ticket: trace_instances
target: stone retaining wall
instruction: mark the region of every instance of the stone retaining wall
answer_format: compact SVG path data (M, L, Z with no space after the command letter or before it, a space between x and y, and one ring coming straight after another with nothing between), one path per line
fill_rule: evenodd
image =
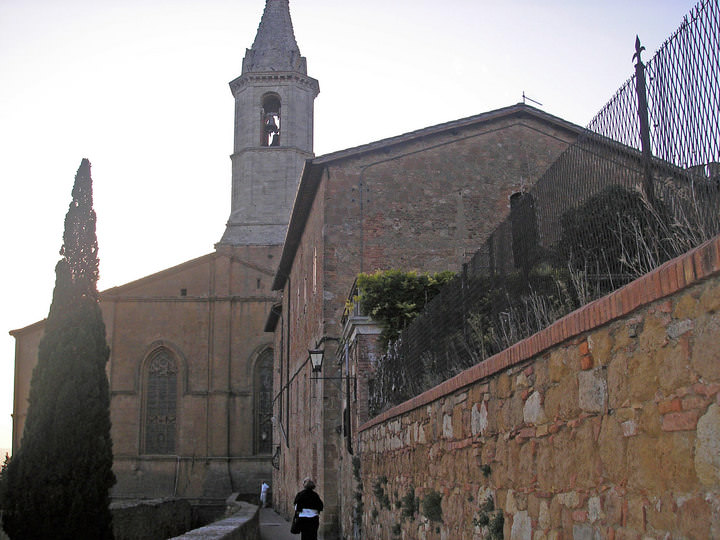
M508 538L534 540L546 538L718 538L720 529L720 239L716 239L625 287L571 314L545 330L361 426L360 441L364 537L443 539Z
M207 526L190 531L169 540L260 540L259 513L259 507L248 503L237 501L233 503L237 510L228 518L213 523Z
M111 504L114 536L115 540L163 540L191 529L192 519L192 507L188 501L179 499L150 499L138 501L115 502Z

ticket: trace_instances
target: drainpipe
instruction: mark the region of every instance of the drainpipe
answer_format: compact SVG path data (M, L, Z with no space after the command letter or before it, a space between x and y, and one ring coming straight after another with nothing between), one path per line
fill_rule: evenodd
M176 461L175 476L174 480L173 497L177 497L177 492L179 477L179 472L181 457L180 455L175 455Z

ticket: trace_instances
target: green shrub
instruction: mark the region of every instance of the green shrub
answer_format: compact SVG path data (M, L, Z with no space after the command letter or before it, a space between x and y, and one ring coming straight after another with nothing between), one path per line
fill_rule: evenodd
M413 271L387 270L369 274L363 273L359 274L357 280L358 296L354 298L354 302L358 304L362 313L371 317L382 326L381 343L383 347L387 347L388 342L396 338L403 329L423 310L425 306L455 274L449 271L432 274L419 274Z
M442 509L441 505L442 499L442 495L438 492L433 490L429 492L422 502L423 515L431 521L443 523L442 514Z
M401 503L402 513L401 511L401 516L405 518L413 519L418 510L420 501L415 496L415 492L413 487L411 486L406 493L402 498Z

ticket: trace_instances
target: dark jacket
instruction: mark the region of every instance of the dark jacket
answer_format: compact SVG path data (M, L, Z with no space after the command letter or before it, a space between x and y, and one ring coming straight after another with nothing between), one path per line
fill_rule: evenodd
M297 511L300 512L305 508L317 510L319 512L323 510L323 502L314 490L304 489L295 496L294 502Z

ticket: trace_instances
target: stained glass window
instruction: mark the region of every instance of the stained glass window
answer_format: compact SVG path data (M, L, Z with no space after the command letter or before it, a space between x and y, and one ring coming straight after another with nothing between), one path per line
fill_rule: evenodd
M256 363L255 376L256 410L256 449L257 453L272 453L272 398L273 376L272 368L273 362L273 355L272 350L268 349L262 353Z
M168 349L160 349L155 351L147 365L146 382L145 435L145 454L176 454L176 427L178 370L176 361Z

